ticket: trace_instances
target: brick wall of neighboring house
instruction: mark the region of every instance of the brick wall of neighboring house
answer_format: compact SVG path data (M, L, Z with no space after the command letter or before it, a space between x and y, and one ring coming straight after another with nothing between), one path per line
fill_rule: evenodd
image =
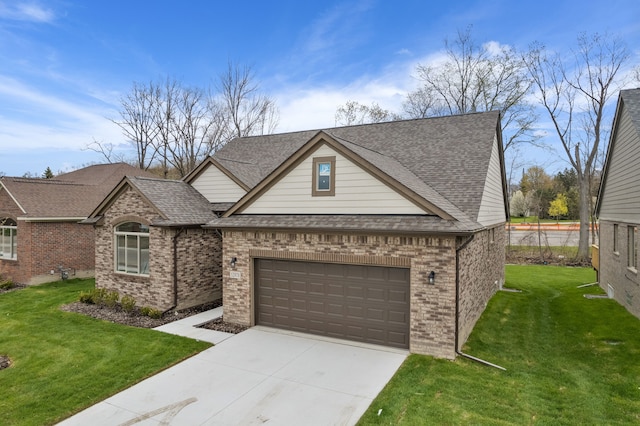
M173 239L179 231L178 240L178 308L184 308L208 302L220 297L219 290L221 286L216 274L215 266L207 265L208 261L215 261L216 253L215 242L218 235L213 231L203 231L191 229L184 231L168 228L150 227L149 247L150 251L149 276L141 276L115 272L114 261L114 227L124 222L133 221L149 224L158 214L137 192L128 188L105 210L102 224L96 227L95 233L96 237L95 259L96 265L96 287L118 291L121 296L128 295L134 298L139 306L149 306L163 311L172 308L175 302L174 287L174 270ZM219 242L216 251L221 252Z
M635 316L640 318L640 276L637 270L628 267L628 244L627 223L618 223L618 249L614 253L614 222L601 219L599 225L600 229L599 246L600 263L599 282L600 287ZM640 224L630 224L636 226L640 229ZM640 235L636 233L636 239Z
M263 232L243 231L224 231L223 236L223 301L226 321L253 326L253 279L252 275L253 261L251 252L275 251L300 258L312 259L314 254L327 256L339 261L360 256L381 260L381 264L391 266L395 259L408 259L411 267L410 278L411 307L410 328L410 352L427 354L450 359L455 358L455 255L456 239L452 237L422 237L366 235ZM228 261L232 257L238 257L234 271L240 273L240 279L230 277L231 268ZM429 272L433 270L436 274L436 285L427 285Z
M470 243L459 251L459 289L460 293L459 302L459 331L458 344L460 349L471 333L475 324L485 309L488 302L504 282L505 274L505 251L506 235L504 223L490 230L476 233ZM467 239L462 239L463 244Z
M95 258L94 253L94 233L92 227L72 222L31 222L30 226L31 238L31 256L30 285L59 280L60 276L59 266L72 270L76 277L94 276ZM51 275L51 270L56 271ZM70 274L70 278L75 277Z
M221 267L222 257L222 240L220 234L215 230L187 229L180 232L178 236L178 275L179 279L178 292L178 309L183 309L218 300L222 297L222 271Z
M0 274L20 283L30 285L59 280L61 276L57 268L61 265L66 268L74 268L77 277L93 276L94 270L94 233L92 227L81 225L75 222L28 222L24 220L17 220L17 260L0 259ZM5 191L0 190L0 218L9 217L15 220L22 215L21 211ZM52 275L51 270L56 271Z

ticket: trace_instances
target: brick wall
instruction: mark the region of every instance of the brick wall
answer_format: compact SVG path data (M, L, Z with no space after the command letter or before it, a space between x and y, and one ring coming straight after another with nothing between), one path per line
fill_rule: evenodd
M223 302L225 309L225 320L246 325L253 325L253 259L251 253L263 253L268 250L284 253L291 258L310 259L319 256L318 260L331 259L353 261L386 266L408 262L411 268L410 279L411 306L410 311L410 352L427 354L450 359L455 358L455 284L456 280L455 261L455 237L441 237L427 238L423 237L332 234L225 231L223 235ZM230 277L231 268L229 264L230 257L238 257L234 272L240 272L240 279ZM436 274L436 285L428 285L428 275L433 270Z
M492 230L476 233L473 239L466 247L461 249L459 255L460 287L459 308L459 331L458 344L460 349L471 333L475 324L485 309L488 302L504 282L504 273L506 233L504 223ZM461 244L467 239L462 239Z
M222 240L220 235L216 230L186 229L178 237L178 275L179 279L178 298L178 309L184 309L201 304L218 300L222 297Z
M220 297L219 267L209 263L220 257L220 247L219 238L213 230L192 230L180 231L176 229L150 227L150 255L149 276L140 276L115 272L114 261L114 227L124 222L133 221L148 224L159 215L136 191L127 188L115 200L104 213L103 223L96 227L95 261L96 265L96 287L118 291L121 295L128 295L134 298L139 306L149 306L163 311L172 308L174 304L174 275L173 238L178 234L178 305L180 309L208 302Z
M94 272L94 233L92 227L72 222L27 222L23 220L17 220L17 240L18 248L16 260L0 260L0 275L11 277L14 281L25 284L38 284L51 281L56 281L60 279L59 266L75 269L77 276L92 276ZM0 217L12 217L14 220L23 213L8 196L3 189L0 193ZM51 274L52 269L55 273Z
M617 252L614 253L613 240L614 222L600 220L599 252L600 256L599 284L603 290L608 292L611 296L611 289L613 289L613 298L635 316L640 318L640 277L637 272L627 267L628 261L627 228L628 224L624 223L618 223L618 243ZM640 224L634 224L638 226L640 230Z

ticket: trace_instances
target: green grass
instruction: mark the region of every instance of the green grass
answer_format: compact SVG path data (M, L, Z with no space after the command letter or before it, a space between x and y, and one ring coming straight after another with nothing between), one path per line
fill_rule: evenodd
M607 424L640 424L640 321L611 299L586 299L583 294L602 294L598 286L577 289L578 285L595 281L595 273L588 268L572 268L548 266L507 266L506 286L521 289L521 293L499 292L490 302L464 348L465 352L507 368L505 372L459 357L453 362L420 355L411 355L361 418L360 424L478 424L501 425L542 424L546 425Z
M29 288L0 295L0 354L7 355L13 360L11 367L0 371L0 425L33 425L52 424L117 392L210 346L210 344L146 329L133 328L91 318L78 314L59 311L59 306L76 300L80 291L86 291L94 287L93 280L72 280Z

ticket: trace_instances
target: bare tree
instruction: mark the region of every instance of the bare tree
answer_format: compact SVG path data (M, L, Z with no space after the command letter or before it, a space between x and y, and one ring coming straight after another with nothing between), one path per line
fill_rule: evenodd
M356 125L368 123L376 123L392 121L402 119L399 115L382 108L376 102L372 102L371 106L364 105L356 101L348 101L343 105L339 106L335 115L335 121L336 125Z
M115 147L114 144L102 141L98 141L94 138L92 142L86 145L86 147L82 150L90 150L102 155L108 163L127 162L123 153L114 151Z
M158 152L155 144L158 130L155 120L157 115L156 110L158 106L154 96L155 89L152 83L148 85L138 83L134 83L131 92L121 99L120 120L111 119L111 121L120 127L128 141L135 147L136 153L136 164L140 169L147 170L155 159Z
M217 84L218 94L210 101L217 106L212 110L224 113L225 119L225 124L227 128L226 135L222 135L222 139L272 133L277 126L279 117L275 102L269 97L259 92L259 86L256 81L251 67L229 63L226 71L220 75Z
M209 131L214 122L209 115L209 110L202 91L198 89L181 88L175 101L175 108L172 113L170 131L172 142L167 145L168 154L166 159L177 171L181 178L194 169L200 161L210 154Z
M249 67L236 66L230 63L226 72L220 76L216 93L198 88L187 88L175 79L169 78L160 83L151 82L147 84L134 83L131 92L121 99L120 120L110 120L121 128L125 136L135 149L137 158L136 163L140 168L161 167L164 178L168 177L170 167L181 177L187 174L202 160L234 137L264 134L274 130L278 120L278 111L272 99L259 93L257 84ZM94 141L86 147L101 154L111 162L114 157L114 145L106 143Z
M464 31L459 31L456 39L452 42L445 40L445 61L438 64L417 65L418 78L422 84L417 90L408 94L404 106L405 113L414 118L433 116L498 110L502 112L503 143L505 151L511 147L521 143L534 143L537 139L533 133L533 125L537 119L533 106L525 100L531 88L531 82L527 75L523 61L512 48L495 44L477 45L471 34L471 26Z
M552 54L547 52L545 47L538 43L533 44L529 52L523 57L536 89L539 100L553 122L554 128L568 160L578 176L580 205L579 209L580 223L580 235L577 260L587 260L589 256L589 222L592 211L591 204L590 182L604 133L603 124L606 104L616 91L616 75L629 56L627 48L620 40L597 34L590 36L583 34L577 38L577 48L572 55Z

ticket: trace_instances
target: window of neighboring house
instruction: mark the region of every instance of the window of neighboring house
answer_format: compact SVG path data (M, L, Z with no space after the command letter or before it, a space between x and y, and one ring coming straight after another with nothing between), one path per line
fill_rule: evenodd
M5 218L0 220L0 258L17 260L17 223L13 219Z
M628 226L628 267L632 268L637 270L637 261L638 257L637 240L637 226Z
M149 275L149 226L135 222L126 222L115 227L115 238L116 242L115 255L115 267L117 272L122 272L132 274L145 275Z
M613 252L615 253L619 253L618 231L618 224L614 224L613 227Z
M313 159L312 191L312 196L335 196L335 157L319 157Z

